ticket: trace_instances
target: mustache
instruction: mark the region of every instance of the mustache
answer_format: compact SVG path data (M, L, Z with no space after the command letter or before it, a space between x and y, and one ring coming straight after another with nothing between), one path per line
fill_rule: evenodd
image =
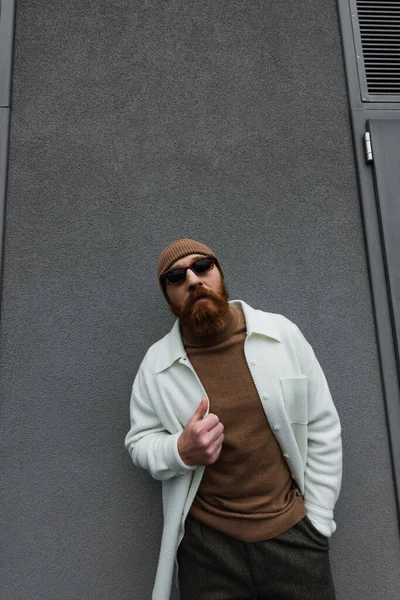
M186 304L188 308L192 307L195 302L200 298L208 298L212 300L220 300L221 296L212 291L207 289L201 288L196 288L190 295L187 299Z

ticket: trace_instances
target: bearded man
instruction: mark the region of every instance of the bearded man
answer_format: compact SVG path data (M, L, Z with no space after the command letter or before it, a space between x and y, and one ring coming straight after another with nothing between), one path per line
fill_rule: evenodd
M335 596L329 561L329 538L336 528L332 513L340 490L342 464L340 424L324 375L311 347L297 327L283 316L253 309L243 301L229 302L221 266L212 249L194 240L181 238L164 249L159 259L158 276L163 293L177 320L169 333L149 349L135 378L130 405L131 427L125 441L134 464L148 470L154 478L162 481L164 526L153 600L168 600L175 566L182 600L333 600Z

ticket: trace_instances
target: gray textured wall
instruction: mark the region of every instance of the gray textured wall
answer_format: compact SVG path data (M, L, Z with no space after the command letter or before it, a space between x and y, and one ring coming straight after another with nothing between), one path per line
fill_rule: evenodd
M163 246L179 236L193 236L208 243L220 257L231 293L260 308L284 314L297 322L313 345L328 378L343 424L345 470L342 494L336 510L338 530L331 542L333 567L339 600L397 600L400 586L400 546L350 128L336 4L334 0L220 0L182 1L18 0L2 313L1 422L0 598L11 600L148 600L153 581L162 521L159 484L133 466L122 444L128 427L128 402L133 377L148 346L168 330L172 322L155 281L157 257Z

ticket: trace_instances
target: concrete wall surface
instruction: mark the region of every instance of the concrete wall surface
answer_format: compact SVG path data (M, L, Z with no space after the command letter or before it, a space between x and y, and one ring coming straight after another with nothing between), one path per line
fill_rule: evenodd
M330 544L338 600L397 600L400 587L400 545L388 440L354 160L336 2L332 0L200 0L192 3L181 0L69 0L19 0L17 4L2 309L0 436L1 460L0 563L0 598L7 600L149 600L156 567L162 520L159 482L133 466L123 444L128 427L128 404L133 378L148 346L167 332L174 321L157 286L156 273L158 255L166 244L179 237L194 237L208 244L220 258L232 299L238 297L259 308L284 314L298 324L314 348L327 377L342 420L344 447L344 485L336 511L337 531Z

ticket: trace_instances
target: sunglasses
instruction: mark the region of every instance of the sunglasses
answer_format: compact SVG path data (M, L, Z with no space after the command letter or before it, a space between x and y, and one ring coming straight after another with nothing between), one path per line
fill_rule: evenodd
M176 285L184 282L186 278L186 274L188 269L192 270L195 274L200 275L208 272L213 269L214 265L216 261L213 257L209 256L195 260L191 265L185 267L181 267L175 268L166 272L161 275L161 278L164 282L167 281L169 285Z

